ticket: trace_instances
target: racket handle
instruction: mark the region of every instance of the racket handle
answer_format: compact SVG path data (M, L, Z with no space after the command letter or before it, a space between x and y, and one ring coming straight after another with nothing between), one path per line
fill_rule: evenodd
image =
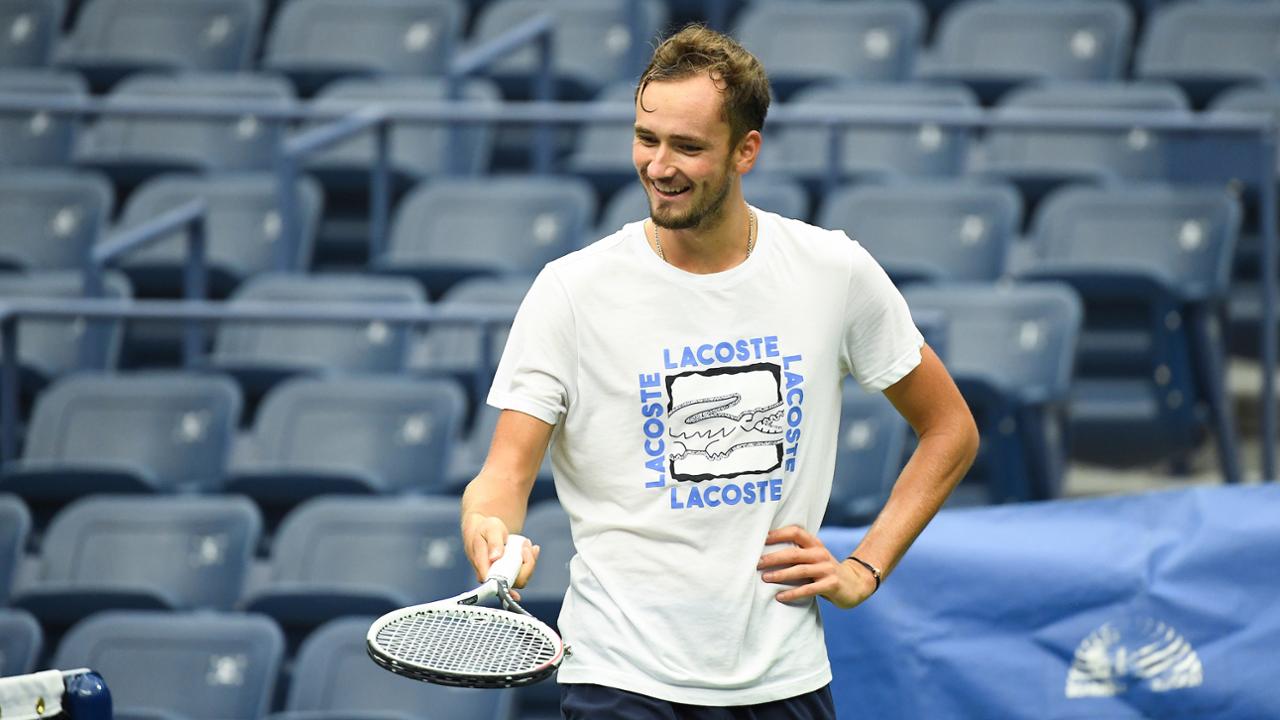
M486 580L500 578L509 584L513 584L522 567L522 548L527 539L523 536L518 534L509 534L503 556L490 566Z

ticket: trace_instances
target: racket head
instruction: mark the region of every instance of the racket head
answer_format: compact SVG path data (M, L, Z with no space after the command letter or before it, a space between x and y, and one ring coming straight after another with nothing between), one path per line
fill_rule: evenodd
M366 640L368 654L375 663L396 674L434 684L478 688L510 688L536 683L552 675L563 660L565 652L563 641L548 625L528 615L470 604L461 604L454 599L400 609L383 616L371 625Z

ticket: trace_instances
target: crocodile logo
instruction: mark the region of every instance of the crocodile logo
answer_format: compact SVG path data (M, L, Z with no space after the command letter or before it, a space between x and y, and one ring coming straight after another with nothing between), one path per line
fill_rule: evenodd
M670 474L675 480L696 482L775 470L781 466L785 410L779 387L780 367L768 362L748 366L716 368L668 377L668 421Z

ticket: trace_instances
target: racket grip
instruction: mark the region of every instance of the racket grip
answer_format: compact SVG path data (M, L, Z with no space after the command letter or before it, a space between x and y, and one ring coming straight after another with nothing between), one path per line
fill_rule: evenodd
M486 580L500 578L509 584L513 584L522 567L522 548L527 539L523 536L518 534L509 534L503 555L490 566Z

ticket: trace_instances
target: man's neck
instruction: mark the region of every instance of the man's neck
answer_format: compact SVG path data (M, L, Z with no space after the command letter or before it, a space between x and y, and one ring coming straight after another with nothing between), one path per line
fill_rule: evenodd
M660 244L661 256L671 265L694 274L708 274L725 271L742 263L748 255L748 249L756 240L749 236L752 230L751 215L746 203L741 200L725 202L725 211L714 227L677 230L656 227L651 219L645 222L645 231L651 247L657 252ZM655 238L655 228L658 234Z

